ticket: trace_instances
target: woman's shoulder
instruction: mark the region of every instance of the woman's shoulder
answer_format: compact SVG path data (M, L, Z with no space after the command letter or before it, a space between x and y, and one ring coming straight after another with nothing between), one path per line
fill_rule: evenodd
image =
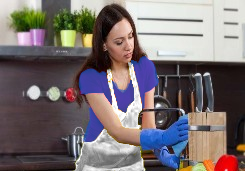
M139 61L140 62L134 61L132 61L132 64L135 66L140 66L138 67L142 69L146 69L146 68L154 66L153 62L147 57L146 56L142 56Z
M104 76L105 74L105 72L98 72L96 69L90 68L88 69L87 69L80 74L80 78L85 78L89 79L94 78L92 79L96 78L99 78Z
M79 82L79 86L82 94L95 93L99 93L103 92L103 90L102 88L106 82L105 79L106 79L105 72L98 72L97 70L90 68L91 69L87 69L80 74Z

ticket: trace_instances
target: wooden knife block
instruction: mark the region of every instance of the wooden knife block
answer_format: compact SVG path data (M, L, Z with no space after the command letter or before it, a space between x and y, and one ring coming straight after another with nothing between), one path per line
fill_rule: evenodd
M217 162L217 160L222 156L220 155L226 154L227 149L226 136L226 112L214 112L210 113L204 112L200 112L202 113L189 113L188 116L189 125L210 125L210 126L214 125L218 125L225 126L225 129L222 131L189 131L189 160L195 161L198 162L202 162L207 159L211 159L213 162Z

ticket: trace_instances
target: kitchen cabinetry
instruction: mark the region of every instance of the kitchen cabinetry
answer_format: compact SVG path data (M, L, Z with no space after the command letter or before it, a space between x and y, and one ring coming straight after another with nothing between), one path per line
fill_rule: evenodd
M180 3L184 4L182 3L193 4L212 4L213 0L129 0L132 1L147 2L160 2L175 3Z
M213 61L213 7L211 1L206 1L207 5L203 5L201 0L194 2L190 0L187 0L183 2L177 0L175 1L165 1L161 0L147 1L139 1L127 0L125 3L126 7L131 14L136 24L138 35L141 44L151 60L162 61L160 60L169 61Z
M214 51L215 61L230 62L245 62L245 52L244 54L245 46L245 0L215 0L214 3Z

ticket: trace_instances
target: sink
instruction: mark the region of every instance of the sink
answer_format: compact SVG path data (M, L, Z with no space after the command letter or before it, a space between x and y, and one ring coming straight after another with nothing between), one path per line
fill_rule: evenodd
M73 157L70 157L66 155L28 155L24 156L17 156L17 159L21 161L23 163L35 163L52 162L74 162L77 160Z

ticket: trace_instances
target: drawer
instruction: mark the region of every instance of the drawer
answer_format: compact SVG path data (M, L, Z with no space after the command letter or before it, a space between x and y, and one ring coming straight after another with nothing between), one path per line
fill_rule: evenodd
M244 51L245 47L245 29L244 20L245 22L244 8L245 2L240 0L227 0L223 1L219 0L214 2L214 40L215 38L214 47L214 51L215 61L220 62L245 62L245 55Z
M159 61L163 60L172 61L213 61L213 10L212 6L181 4L164 3L136 2L127 2L126 7L132 15L136 25L139 39L141 45L148 55L150 59Z

